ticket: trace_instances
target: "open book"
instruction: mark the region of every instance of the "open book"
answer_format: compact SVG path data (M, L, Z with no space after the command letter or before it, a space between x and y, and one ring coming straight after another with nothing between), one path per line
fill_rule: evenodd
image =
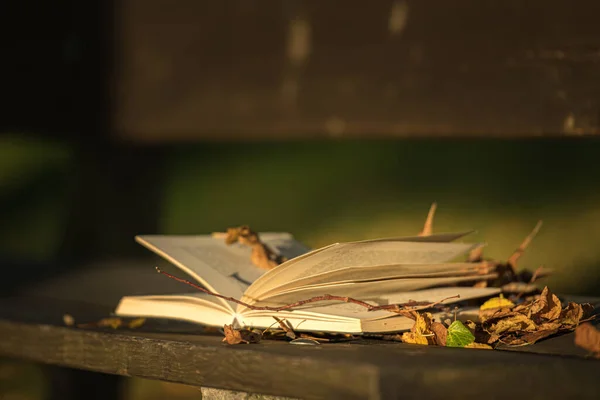
M453 242L470 232L378 239L332 244L312 251L287 233L260 233L260 239L275 252L284 256L289 260L266 272L250 262L250 248L238 243L227 245L223 240L207 235L182 236L158 235L137 236L136 241L173 264L209 291L240 300L253 306L281 306L325 294L350 297L376 305L405 303L411 301L436 301L458 294L460 298L446 300L444 304L491 296L499 293L500 289L469 287L468 282L496 277L480 269L478 264L456 261L479 244ZM201 292L184 294L128 296L121 299L115 311L115 315L178 319L210 326L230 324L264 329L273 325L275 316L287 320L296 331L342 332L355 334L408 330L414 322L408 318L388 311L369 311L359 305L337 301L319 301L282 311L261 311Z

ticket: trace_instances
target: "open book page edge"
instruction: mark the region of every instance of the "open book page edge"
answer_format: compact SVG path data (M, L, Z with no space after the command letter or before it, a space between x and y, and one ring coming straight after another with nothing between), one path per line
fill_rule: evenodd
M383 239L357 242L344 242L336 243L317 249L288 261L268 271L256 280L246 291L244 301L251 302L261 297L261 294L267 290L271 290L276 288L278 280L287 282L297 279L301 275L289 276L291 270L297 270L298 263L306 264L310 263L310 259L314 257L323 257L325 253L326 255L347 247L352 248L374 247L381 246L387 243L401 242L406 244L410 243L414 246L419 247L433 246L437 243L446 247L452 245L448 242L411 242L397 237L392 240L387 240ZM473 244L467 243L457 243L453 246L459 248L454 251L452 256L442 259L430 260L430 262L447 262L481 245L478 243ZM301 274L300 269L297 273ZM415 262L406 262L409 263L417 263ZM302 270L306 271L306 267ZM287 278L282 277L287 276Z
M294 315L283 317L292 327L295 332L319 332L346 333L359 335L363 333L361 329L361 322L359 319L347 320L313 319L312 318L298 317ZM251 328L265 329L271 327L277 327L276 322L271 316L256 315L243 317L239 324Z
M409 264L436 263L443 263L448 262L469 251L479 246L479 244L463 243L438 243L408 242L394 243L394 241L382 242L348 243L340 243L329 246L319 251L312 252L301 260L297 260L303 265L294 264L294 268L287 268L275 273L279 267L269 270L265 275L272 272L268 290L265 285L252 292L246 291L244 301L251 303L264 299L263 294L267 291L276 291L278 282L287 282L330 271L318 272L327 269L323 265L331 264L333 260L340 257L340 253L349 254L344 252L344 248L348 248L358 254L362 251L371 252L381 251L385 254L386 247L392 247L391 252L398 252L398 247L405 248L399 253L405 252L414 258L410 260L406 259L402 263ZM428 254L429 259L417 261L415 257L420 254L421 259L423 254ZM343 264L332 270L346 268ZM374 266L365 265L365 267L376 267ZM239 312L242 307L238 307Z
M284 270L291 267L298 262L303 260L313 255L323 251L334 246L338 245L338 243L335 243L316 249L287 261L268 271L267 271L250 285L244 294L246 296L246 300L251 300L252 296L263 287L268 286L269 282L278 274Z
M165 251L151 243L148 239L158 238L160 235L138 235L134 237L138 243L160 256L174 265L203 285L209 290L216 293L219 292L212 284L181 262L168 254ZM219 298L216 299L233 312L234 310L226 300ZM213 269L212 274L215 276L223 276ZM229 278L223 277L225 279Z
M115 315L124 317L128 316L135 317L177 319L210 326L222 326L225 324L231 324L234 319L234 315L231 310L211 301L191 295L167 295L153 296L126 296L121 299L114 311Z
M262 293L261 296L268 296L288 290L297 288L312 287L327 285L335 285L356 282L362 282L387 279L397 279L405 277L429 277L476 274L482 269L475 263L466 263L456 262L454 263L426 264L391 264L387 265L363 267L359 266L343 268L326 272L295 280Z
M497 277L496 273L483 275L458 277L412 278L392 279L388 280L353 283L349 283L337 285L326 285L315 287L294 289L273 295L269 297L261 299L255 303L258 306L268 305L269 306L279 306L291 303L299 300L323 295L325 294L356 298L362 300L368 299L383 298L393 293L418 290L440 286L457 284L461 282L490 279Z
M443 233L426 236L416 236L396 237L380 238L357 241L343 242L336 242L313 250L307 253L283 263L272 270L268 271L254 282L246 291L247 300L251 300L261 289L269 284L277 276L289 268L297 262L340 244L353 244L375 242L386 241L439 242L443 243L452 241L477 231L471 230L469 231Z

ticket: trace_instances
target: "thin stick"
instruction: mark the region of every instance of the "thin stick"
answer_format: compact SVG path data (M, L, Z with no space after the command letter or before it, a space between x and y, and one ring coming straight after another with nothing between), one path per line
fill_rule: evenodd
M508 265L509 264L515 273L517 263L518 261L539 231L544 221L540 220L531 232L524 240L511 256L508 261Z
M433 230L433 222L435 214L437 208L437 204L435 201L431 206L428 213L423 229L419 234L419 236L429 236L432 234Z
M265 306L255 306L231 297L225 296L208 290L194 283L166 272L155 266L157 272L177 281L188 285L207 294L227 300L244 306L252 310L279 311L288 310L302 305L319 301L339 301L356 304L365 308L369 311L387 310L387 311L400 313L410 310L415 310L419 308L429 308L439 304L449 299L460 298L460 295L451 296L435 302L420 302L412 301L407 303L399 304L380 305L375 306L360 300L354 299L350 297L337 296L326 294L299 301L289 304L277 307Z

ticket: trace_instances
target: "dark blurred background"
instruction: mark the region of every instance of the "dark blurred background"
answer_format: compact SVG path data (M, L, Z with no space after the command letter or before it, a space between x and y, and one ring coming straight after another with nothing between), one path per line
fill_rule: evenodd
M74 270L97 260L132 259L146 254L132 239L139 233L206 233L245 223L261 231L286 230L310 246L389 235L411 235L419 232L431 202L439 203L434 231L478 229L469 239L487 242L486 256L505 260L540 218L545 225L521 261L523 267L547 266L557 271L547 282L559 293L600 294L600 170L596 157L600 150L600 29L597 23L598 1L487 0L353 1L254 0L196 1L137 0L68 2L7 1L0 8L6 31L1 36L3 105L0 112L0 287L5 295L36 281Z

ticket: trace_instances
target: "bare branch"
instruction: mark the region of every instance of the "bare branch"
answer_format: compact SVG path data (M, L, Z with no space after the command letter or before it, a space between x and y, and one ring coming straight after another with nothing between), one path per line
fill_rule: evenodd
M436 302L423 302L410 301L406 303L398 304L378 305L376 306L363 301L343 296L337 296L326 294L299 301L289 304L277 307L265 306L256 306L239 300L232 297L225 296L208 290L199 285L161 270L160 268L155 267L157 272L177 281L188 285L207 294L233 302L244 306L253 310L276 311L290 310L305 304L321 301L339 301L356 304L365 308L369 311L374 311L383 310L403 314L409 311L414 310L432 307L450 299L459 298L461 297L458 295L445 298Z

